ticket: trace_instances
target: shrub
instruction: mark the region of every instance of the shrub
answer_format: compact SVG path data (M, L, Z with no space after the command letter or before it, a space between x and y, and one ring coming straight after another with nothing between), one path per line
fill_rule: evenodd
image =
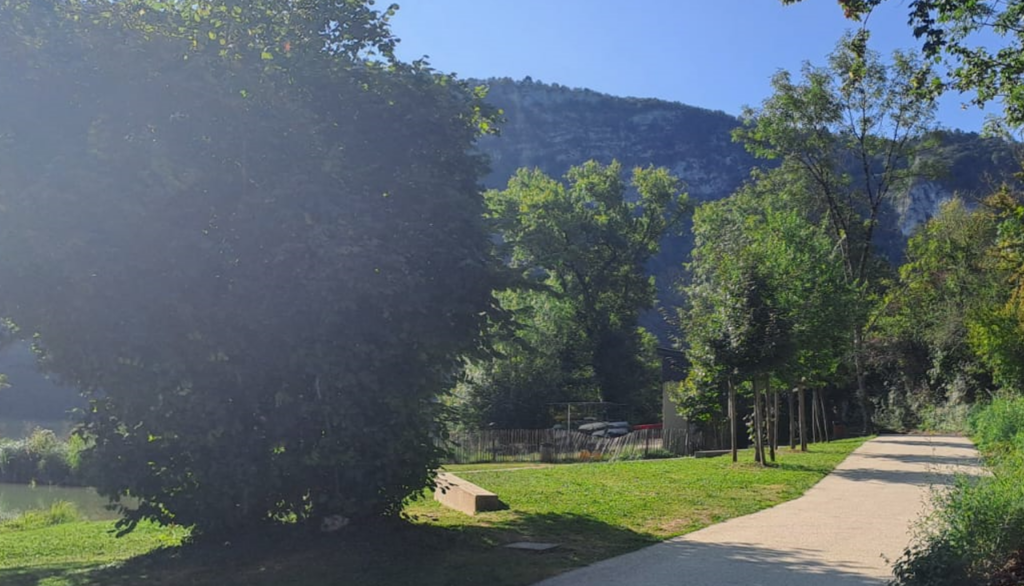
M69 442L61 441L51 430L37 429L25 439L0 443L0 481L14 483L31 483L75 485L79 483L72 460L77 460L77 450L72 457L72 451Z
M902 433L917 428L919 421L905 394L899 391L891 390L887 395L873 400L874 405L872 419L875 424L883 429Z
M997 454L1007 451L1024 451L1024 398L1017 397L1001 396L992 401L988 406L975 412L970 419L970 426L972 434L982 449L988 453Z
M920 419L920 429L927 432L948 433L963 433L968 430L969 418L971 411L970 406L964 403L948 403L937 405L926 405L921 408L919 413Z

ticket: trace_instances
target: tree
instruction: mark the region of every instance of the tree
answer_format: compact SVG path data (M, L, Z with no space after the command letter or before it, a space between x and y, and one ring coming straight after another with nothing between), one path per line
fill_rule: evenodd
M985 313L1004 304L1009 292L992 252L996 236L996 216L988 209L969 210L962 200L954 199L943 204L936 216L919 228L908 244L906 262L901 266L899 283L887 293L879 315L878 337L884 349L881 353L891 361L899 374L906 392L920 394L919 402L929 406L949 401L971 401L975 392L991 387L991 377L980 363L969 342L969 333L980 325L977 320ZM918 365L917 353L922 349L925 354L925 363Z
M700 206L693 221L696 244L689 268L691 279L685 291L689 306L682 319L692 369L684 387L691 399L700 396L715 401L709 390L721 386L734 390L739 380L752 380L756 408L760 389L767 387L766 377L772 373L795 386L812 386L825 382L833 375L848 345L841 334L848 319L852 291L846 284L834 245L823 226L810 223L802 210L805 195L798 177L785 167L757 174L743 188L725 200ZM736 419L735 392L730 392L729 411ZM683 403L691 413L697 405Z
M922 53L927 58L940 63L945 56L948 65L949 75L933 78L919 89L934 94L950 89L964 93L974 92L973 103L983 106L995 100L1003 106L1005 122L1017 129L1024 123L1024 92L1019 91L1024 84L1024 28L1019 24L1024 5L1021 0L996 1L966 0L912 0L909 4L908 20L914 36L922 41ZM868 16L884 0L839 0L847 18L864 22L862 31L867 32ZM982 31L995 34L1000 38L999 48L995 49L979 46L974 35ZM793 4L803 0L782 0L783 4Z
M657 411L657 363L649 337L636 325L640 312L654 306L654 280L645 273L646 263L657 253L661 237L677 228L688 207L687 197L679 191L679 181L662 168L634 169L630 184L636 195L628 191L618 162L605 166L592 161L569 170L565 185L536 170L520 170L509 182L506 190L487 192L488 219L500 238L499 254L509 260L511 267L521 272L527 284L543 285L550 294L569 303L581 332L579 356L586 356L603 401L631 405L647 418Z
M866 49L863 36L844 37L830 58L828 68L804 67L802 80L794 82L789 72L782 71L772 79L774 94L758 108L744 111L745 126L734 133L734 139L742 141L750 152L762 158L777 159L804 176L812 216L823 218L839 251L847 283L860 291L861 316L851 328L854 368L865 430L870 429L870 410L865 380L864 343L867 315L879 265L875 258L874 242L881 215L898 192L924 173L917 155L930 146L926 140L934 110L933 100L919 96L915 89L929 72L919 61L897 51L890 65L884 64L878 55Z
M395 61L387 17L364 2L75 2L34 0L0 3L0 103L0 248L0 313L39 339L44 366L91 397L83 430L95 444L88 454L100 492L116 500L128 494L141 499L138 509L122 508L124 531L143 519L196 526L196 533L232 531L289 516L314 523L329 513L361 517L398 512L404 498L423 489L438 465L439 401L463 355L477 347L495 287L479 185L485 164L468 151L491 117L478 91L423 64Z
M1001 387L1024 393L1024 208L1020 196L1003 187L987 201L996 222L994 242L990 250L991 259L990 272L977 280L987 286L979 287L980 293L973 319L967 325L968 341L980 360L991 371L994 381Z
M506 429L536 429L552 425L550 403L576 401L598 401L602 398L595 382L591 357L587 352L587 346L579 341L586 338L576 320L571 302L543 290L511 289L494 293L507 317L491 325L487 332L490 354L467 360L463 375L454 392L453 402L462 423L478 428L491 427Z

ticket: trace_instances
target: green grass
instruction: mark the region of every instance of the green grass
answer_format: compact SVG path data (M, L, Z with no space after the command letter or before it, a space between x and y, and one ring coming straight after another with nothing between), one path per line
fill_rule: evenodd
M809 454L782 452L778 466L762 470L753 464L749 450L735 466L727 458L658 460L599 464L583 464L498 470L495 466L448 467L498 494L510 509L470 517L441 507L427 495L406 507L412 521L349 528L327 536L296 529L283 529L230 542L203 543L173 547L182 536L149 526L119 542L106 533L110 524L80 523L0 535L0 584L7 586L112 586L144 583L148 585L359 586L400 584L435 585L486 584L493 586L528 584L566 570L629 551L730 518L759 510L803 494L864 440L857 439L812 446ZM523 539L562 543L560 549L542 555L511 551L498 546Z
M28 511L12 519L0 522L0 534L48 527L83 520L82 516L75 505L67 501L57 501L46 510L36 510Z

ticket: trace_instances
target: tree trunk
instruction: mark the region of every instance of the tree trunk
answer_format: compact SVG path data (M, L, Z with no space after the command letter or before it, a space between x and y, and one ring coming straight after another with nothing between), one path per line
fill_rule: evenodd
M781 398L779 389L775 389L773 393L773 411L774 423L773 440L774 448L776 452L779 450L779 431L781 411Z
M728 387L728 409L730 424L730 446L732 461L737 463L737 416L736 391L732 380L730 377L727 381Z
M796 449L796 424L795 401L796 389L791 389L787 394L788 403L789 425L789 443L791 451Z
M769 443L769 457L772 463L776 461L777 438L778 429L777 414L778 401L777 398L777 392L771 388L770 375L765 375L765 392L766 412L768 416L767 422Z
M754 425L755 461L763 466L766 465L764 452L763 437L764 423L763 418L761 390L758 380L759 377L755 375L753 379L754 405Z
M817 404L818 396L817 389L813 389L811 395L811 404L810 408L811 412L811 438L813 443L817 443L820 441L819 422L818 423L819 414Z
M822 417L822 432L824 442L830 442L828 429L829 425L827 410L825 404L825 390L821 389L819 392L819 401Z
M799 433L802 453L807 451L807 435L806 414L806 410L805 406L806 402L805 395L805 390L803 387L799 387L798 391L799 405Z
M854 355L857 384L856 396L862 411L862 431L864 435L868 435L872 433L871 410L866 387L863 359L863 334L859 327L855 330L854 337Z

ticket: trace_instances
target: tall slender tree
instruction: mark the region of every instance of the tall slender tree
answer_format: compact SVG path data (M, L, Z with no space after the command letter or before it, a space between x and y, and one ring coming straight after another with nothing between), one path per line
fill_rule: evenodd
M852 358L865 431L871 429L871 411L865 376L865 336L871 299L875 292L875 241L880 219L895 197L929 169L921 167L919 153L930 146L926 138L931 128L935 104L931 96L915 91L930 75L928 67L907 54L895 52L889 65L865 46L866 36L861 34L844 37L830 57L827 69L805 65L800 81L793 81L791 74L783 70L772 79L774 94L759 107L744 111L745 126L733 134L754 155L769 159L781 159L787 168L802 175L812 216L823 218L839 252L846 281L859 292L860 315L848 332L853 346Z

